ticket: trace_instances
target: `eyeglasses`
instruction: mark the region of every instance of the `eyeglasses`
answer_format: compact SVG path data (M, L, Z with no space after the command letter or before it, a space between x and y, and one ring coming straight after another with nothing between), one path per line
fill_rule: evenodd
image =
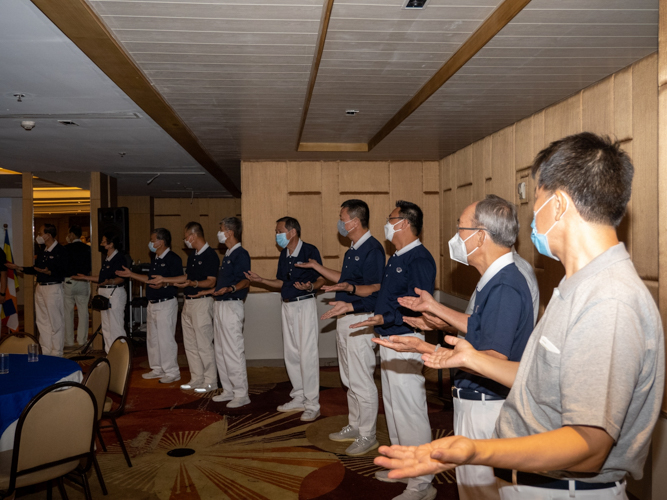
M406 218L402 217L387 217L386 219L386 223L389 223L390 220L396 219L400 219L402 220Z

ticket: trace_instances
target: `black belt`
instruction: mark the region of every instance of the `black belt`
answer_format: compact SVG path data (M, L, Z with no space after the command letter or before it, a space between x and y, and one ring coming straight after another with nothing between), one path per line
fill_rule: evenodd
M99 285L98 288L113 289L121 287L123 285Z
M569 490L569 480L565 479L556 479L538 474L517 471L517 484L521 485L552 489ZM575 490L595 490L611 488L617 485L615 482L601 483L592 483L575 480ZM513 483L512 476L512 471L508 469L504 469L494 468L494 472L495 476L509 483Z
M459 389L453 386L451 389L452 398L453 397L465 400L484 401L494 401L505 400L505 398L499 396L495 396L481 393L470 389Z
M208 296L194 296L196 297L185 296L185 299L188 300L193 300L203 298Z
M53 285L61 284L63 282L38 282L37 284L42 286L46 286Z
M149 301L150 304L154 304L167 301L170 300L175 299L175 297L171 297L169 298L164 298L160 299L150 300Z
M289 299L283 299L283 302L286 303L304 300L312 298L316 295L312 294L308 294L310 295L306 295L293 298Z

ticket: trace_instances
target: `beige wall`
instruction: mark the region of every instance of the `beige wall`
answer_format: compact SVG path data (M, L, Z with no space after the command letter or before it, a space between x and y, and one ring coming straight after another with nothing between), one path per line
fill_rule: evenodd
M340 270L342 258L349 245L349 240L339 237L336 227L341 203L347 199L358 198L367 202L371 213L370 228L373 235L384 242L383 225L398 199L414 202L421 206L425 214L422 241L439 262L440 223L439 162L242 162L242 209L244 225L244 246L251 253L253 270L265 277L275 277L279 252L275 242L275 221L282 216L293 216L301 223L303 240L318 247L326 266ZM385 241L385 251L393 253L393 246ZM253 291L263 291L253 286Z

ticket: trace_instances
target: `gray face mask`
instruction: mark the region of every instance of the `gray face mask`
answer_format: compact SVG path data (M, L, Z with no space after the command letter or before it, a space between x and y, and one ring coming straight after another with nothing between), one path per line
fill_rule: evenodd
M350 222L352 222L352 220L345 222L341 220L339 220L337 224L337 228L340 235L346 238L349 233L349 232L346 228L346 224Z

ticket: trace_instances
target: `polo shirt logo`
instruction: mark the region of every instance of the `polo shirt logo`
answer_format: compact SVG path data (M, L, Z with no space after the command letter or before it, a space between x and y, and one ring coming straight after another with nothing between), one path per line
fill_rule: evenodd
M161 266L164 267L165 267L165 263L162 263Z
M402 272L402 268L398 267L397 266L396 271L397 273L401 273Z
M359 261L360 259L360 257L359 256L355 256L355 261Z

